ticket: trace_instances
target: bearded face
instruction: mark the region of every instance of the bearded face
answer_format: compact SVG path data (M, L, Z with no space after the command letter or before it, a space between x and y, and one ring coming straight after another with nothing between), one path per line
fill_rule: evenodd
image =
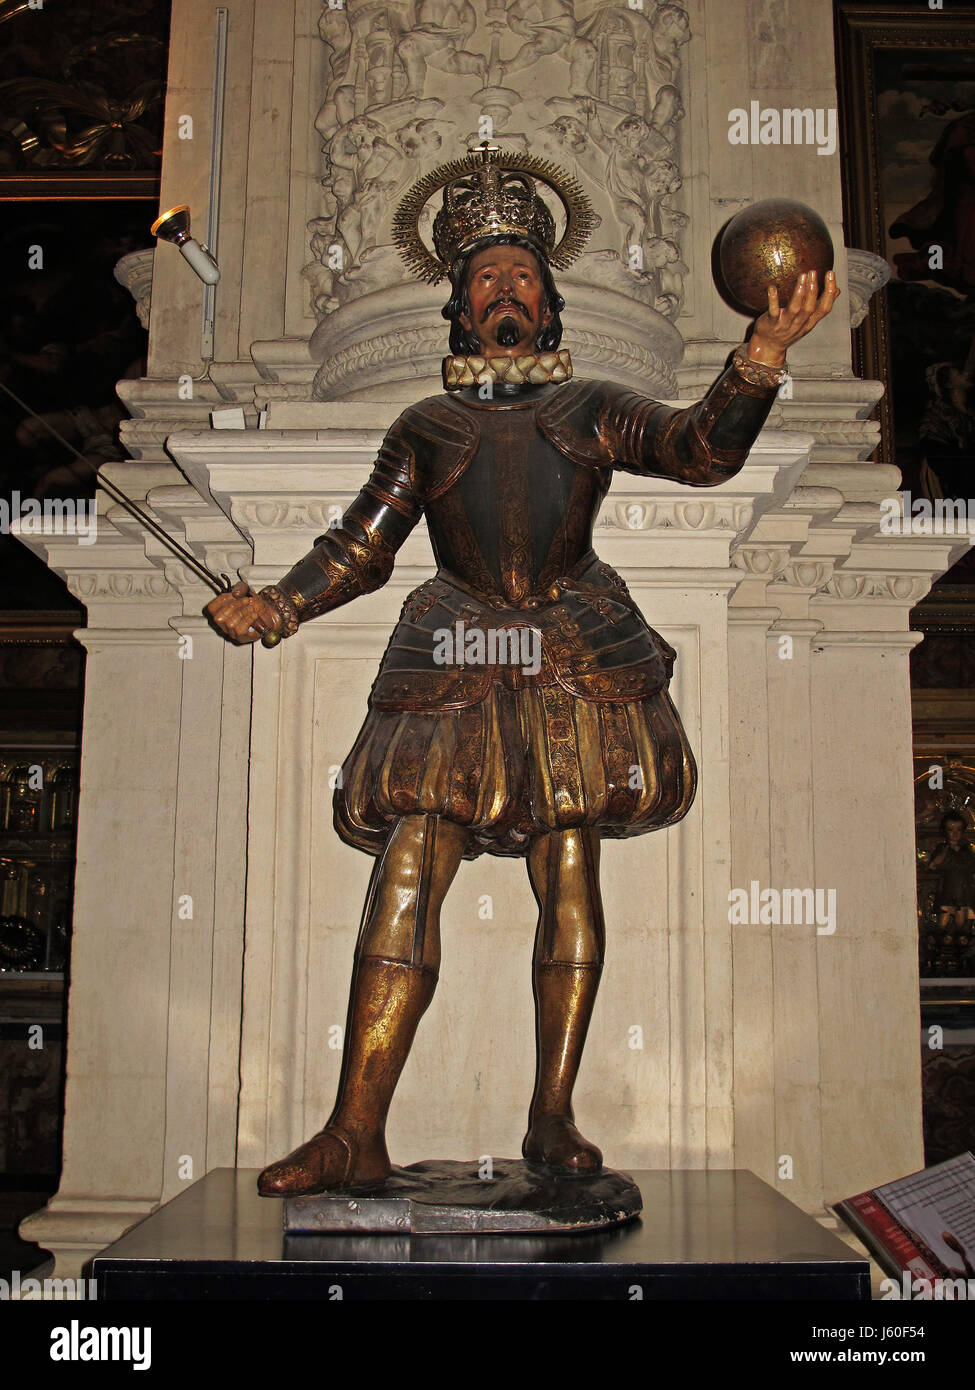
M464 329L477 335L482 355L499 356L519 356L534 352L540 331L553 321L539 261L532 251L516 246L496 245L482 249L472 257L467 270L466 284L468 311L459 315L459 321Z

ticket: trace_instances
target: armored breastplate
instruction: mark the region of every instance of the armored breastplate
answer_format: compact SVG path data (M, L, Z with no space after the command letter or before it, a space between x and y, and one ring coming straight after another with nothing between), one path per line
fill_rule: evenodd
M573 462L543 435L536 424L537 398L526 402L471 405L461 401L451 402L451 410L467 412L478 441L470 461L449 485L425 503L429 532L439 568L449 571L482 596L494 596L516 607L550 587L556 578L569 572L591 550L593 521L609 484L609 472Z
M489 403L434 399L406 414L415 492L422 498L439 573L408 598L372 693L373 705L387 709L457 709L483 700L494 680L510 686L558 684L578 698L599 701L643 699L667 685L675 652L647 626L619 576L592 552L593 521L611 480L611 469L590 458L571 433L553 440L561 413L550 423L545 408L556 404L551 390L543 388L526 399ZM439 664L436 643L459 623L463 629L486 634L534 629L542 645L541 668L530 674L506 659Z
M545 689L557 684L580 700L614 702L646 699L667 686L676 653L646 623L620 576L591 550L592 524L615 469L709 487L738 472L774 401L775 387L753 384L732 365L701 402L683 409L667 406L610 382L575 381L527 388L515 395L481 402L476 390L428 398L405 409L384 438L373 472L344 516L280 582L278 595L296 624L381 586L391 574L395 553L425 511L439 572L408 596L373 690L373 705L387 709L440 710L464 708L484 699L492 684ZM472 633L476 645L470 661L453 661L439 644L448 629L462 645ZM542 644L541 662L516 663L511 646L534 632ZM483 656L476 654L478 633L485 643Z

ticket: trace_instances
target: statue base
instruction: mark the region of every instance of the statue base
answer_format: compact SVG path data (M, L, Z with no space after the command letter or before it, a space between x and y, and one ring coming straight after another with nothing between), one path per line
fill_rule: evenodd
M592 1176L573 1176L524 1160L496 1159L489 1162L434 1160L420 1162L405 1168L395 1167L383 1186L360 1192L338 1192L284 1199L284 1227L286 1235L335 1233L462 1234L583 1232L603 1229L633 1220L643 1208L640 1190L628 1175L605 1168Z
M215 1169L180 1193L93 1258L91 1270L100 1300L257 1300L310 1301L351 1300L669 1300L870 1300L869 1261L749 1171L644 1170L634 1173L644 1200L641 1217L596 1232L570 1225L571 1237L556 1227L527 1234L498 1232L433 1235L354 1232L284 1235L281 1203L258 1195L258 1169ZM570 1199L581 1203L586 1184L605 1180L606 1173L595 1179L558 1179ZM473 1185L474 1164L457 1164ZM341 1200L362 1202L362 1196L346 1193ZM477 1180L485 1190L497 1189L497 1183Z

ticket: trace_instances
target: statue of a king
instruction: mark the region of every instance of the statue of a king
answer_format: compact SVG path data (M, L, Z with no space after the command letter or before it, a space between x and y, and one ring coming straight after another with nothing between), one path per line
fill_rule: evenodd
M383 1131L393 1092L438 979L440 907L462 860L488 854L524 857L539 909L533 971L536 1018L536 1077L523 1146L524 1158L574 1175L598 1172L602 1153L574 1125L572 1093L604 961L604 924L598 882L600 838L636 835L674 824L687 813L696 791L696 765L668 687L676 653L644 620L621 577L591 548L594 521L616 470L703 487L717 486L739 472L785 377L785 350L828 314L839 292L831 271L820 295L814 271L801 277L787 305L769 288L769 305L704 399L683 409L670 407L608 380L574 380L559 315L564 305L551 276L577 256L596 221L575 180L541 160L484 146L424 177L400 206L393 227L411 268L430 281L449 276L450 355L443 362L446 391L403 410L383 441L373 472L342 518L284 578L255 595L244 582L207 605L209 617L225 637L239 643L292 637L300 625L386 583L405 538L425 514L437 571L408 597L381 664L362 729L344 764L334 800L335 827L344 840L376 857L358 939L338 1095L325 1128L260 1174L260 1193L283 1196L380 1185L391 1169ZM443 188L430 251L417 230L423 207ZM566 215L561 240L539 182L560 197Z

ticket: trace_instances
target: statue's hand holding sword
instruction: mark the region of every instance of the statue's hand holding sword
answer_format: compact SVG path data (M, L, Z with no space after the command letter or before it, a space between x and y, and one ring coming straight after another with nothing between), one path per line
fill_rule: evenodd
M216 596L206 607L204 611L212 623L225 638L239 645L253 643L260 638L266 647L275 646L280 640L279 628L280 618L274 607L252 590L246 581L241 581L228 590Z

